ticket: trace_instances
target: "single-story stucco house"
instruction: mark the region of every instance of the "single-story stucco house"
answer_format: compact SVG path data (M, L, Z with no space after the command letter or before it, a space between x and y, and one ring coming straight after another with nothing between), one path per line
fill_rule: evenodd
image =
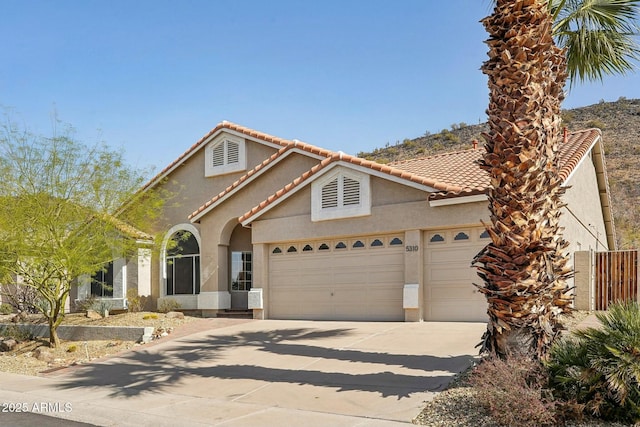
M176 195L165 207L163 222L146 232L164 234L164 245L158 256L143 248L136 259L116 260L101 280L112 281L114 287L107 296L98 286L93 292L113 302L115 308L126 306L126 288L134 289L157 305L168 299L176 300L182 308L213 316L228 309L251 309L255 318L392 321L485 321L486 301L472 284L481 282L469 262L489 239L480 221L489 221L486 193L488 178L475 162L481 157L483 147L386 164L320 148L303 142L276 137L225 121L219 124L151 180L144 189L161 186ZM562 220L565 238L571 243L569 250L614 249L615 237L600 130L591 129L568 134L560 146L561 177L568 188ZM166 245L175 236L184 233L185 238L177 249ZM80 300L92 292L90 286L81 286L76 297Z

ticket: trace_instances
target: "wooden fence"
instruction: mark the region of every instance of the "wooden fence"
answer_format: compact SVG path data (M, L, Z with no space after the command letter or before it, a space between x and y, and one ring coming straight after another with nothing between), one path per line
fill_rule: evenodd
M595 310L606 310L610 303L618 301L638 300L638 250L624 251L600 252L595 254Z

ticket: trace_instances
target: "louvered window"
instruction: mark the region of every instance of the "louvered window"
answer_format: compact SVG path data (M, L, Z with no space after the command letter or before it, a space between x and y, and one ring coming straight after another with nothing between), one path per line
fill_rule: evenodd
M246 166L245 141L230 135L223 135L213 141L208 145L206 153L205 172L205 176L214 176L227 173L245 170Z
M357 216L370 215L371 203L370 181L368 175L348 170L345 168L339 168L337 171L312 183L312 221L318 221L327 220Z
M343 179L343 206L354 205L358 205L360 202L360 185L359 181L350 178L345 176Z
M333 208L338 207L338 178L335 178L326 185L322 187L322 209Z
M336 208L340 206L351 206L360 204L360 181L342 175L333 179L322 187L322 209L332 208Z
M224 159L224 151L225 145L226 144L222 143L215 146L212 150L212 166L215 167L219 167L224 165L225 164Z
M239 161L239 144L231 141L226 141L227 149L227 163L229 164L238 163Z

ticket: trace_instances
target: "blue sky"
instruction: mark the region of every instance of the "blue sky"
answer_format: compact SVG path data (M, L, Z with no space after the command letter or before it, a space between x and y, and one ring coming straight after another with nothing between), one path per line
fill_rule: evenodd
M486 77L478 70L486 57L486 34L479 20L490 13L489 0L450 0L443 2L420 0L324 0L320 1L288 0L134 0L61 0L55 1L3 0L0 9L0 105L13 109L13 117L38 133L50 134L53 114L76 128L78 138L89 144L102 140L117 148L123 148L131 165L164 167L223 119L285 138L296 138L315 145L354 154L450 127L454 123L474 124L485 121L488 96ZM564 102L565 109L626 97L640 99L640 72L627 77L608 77L604 82L574 87Z

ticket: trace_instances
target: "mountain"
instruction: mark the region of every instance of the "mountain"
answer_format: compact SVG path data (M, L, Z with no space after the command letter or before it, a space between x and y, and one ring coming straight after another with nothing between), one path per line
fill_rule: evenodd
M595 127L602 130L605 149L605 156L611 193L619 249L640 248L640 99L627 99L623 97L614 102L601 102L593 105L562 111L563 124L571 131ZM487 124L470 125L461 123L451 125L449 129L445 129L435 134L428 133L415 139L406 139L393 145L388 144L371 152L360 152L357 156L383 163L472 148L474 139L483 143L481 133L488 131Z

